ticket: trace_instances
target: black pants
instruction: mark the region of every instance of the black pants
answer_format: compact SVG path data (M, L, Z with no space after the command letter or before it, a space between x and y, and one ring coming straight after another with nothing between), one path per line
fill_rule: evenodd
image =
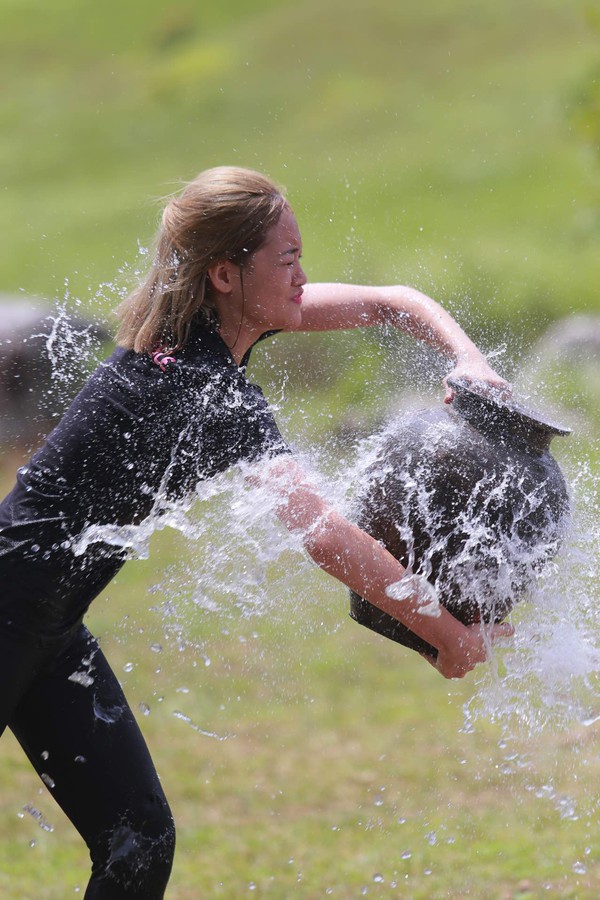
M0 734L8 724L39 775L88 845L92 861L92 873L84 900L129 900L133 898L162 900L170 874L175 840L173 820L146 744L117 680L93 637L82 624L62 638L31 638L25 642L0 632Z

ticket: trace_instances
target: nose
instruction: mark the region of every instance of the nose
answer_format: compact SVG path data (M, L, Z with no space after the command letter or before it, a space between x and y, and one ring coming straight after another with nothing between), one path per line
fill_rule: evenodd
M307 282L307 277L300 263L298 262L294 272L294 286L304 286Z

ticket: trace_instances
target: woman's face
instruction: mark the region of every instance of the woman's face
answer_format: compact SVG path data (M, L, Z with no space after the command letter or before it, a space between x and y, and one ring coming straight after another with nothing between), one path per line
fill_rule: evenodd
M243 266L244 304L244 319L248 325L268 329L291 329L299 326L301 322L302 287L307 280L300 263L302 244L298 225L292 211L286 207L275 225L269 229L265 242L248 260Z

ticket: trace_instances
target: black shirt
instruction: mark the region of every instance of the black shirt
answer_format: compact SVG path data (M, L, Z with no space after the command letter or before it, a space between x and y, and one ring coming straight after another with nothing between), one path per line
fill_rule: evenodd
M245 377L248 353L239 368L225 344L215 331L196 327L185 346L163 370L150 356L119 348L98 367L31 461L19 470L15 487L0 505L0 623L34 632L58 633L73 625L125 561L126 552L110 543L81 541L90 526L138 524L150 514L160 515L161 506L187 496L200 481L221 472L236 463L288 451L260 389Z

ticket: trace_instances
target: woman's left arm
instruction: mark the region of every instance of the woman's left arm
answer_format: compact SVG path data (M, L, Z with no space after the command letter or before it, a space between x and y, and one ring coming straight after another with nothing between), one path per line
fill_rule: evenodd
M491 368L482 354L451 316L433 299L413 288L405 286L364 286L329 283L305 285L302 308L302 322L298 329L304 331L322 331L386 325L392 325L435 348L454 362L454 368L449 375L486 383L505 390L511 389L506 381ZM446 400L452 399L452 391L448 388Z

